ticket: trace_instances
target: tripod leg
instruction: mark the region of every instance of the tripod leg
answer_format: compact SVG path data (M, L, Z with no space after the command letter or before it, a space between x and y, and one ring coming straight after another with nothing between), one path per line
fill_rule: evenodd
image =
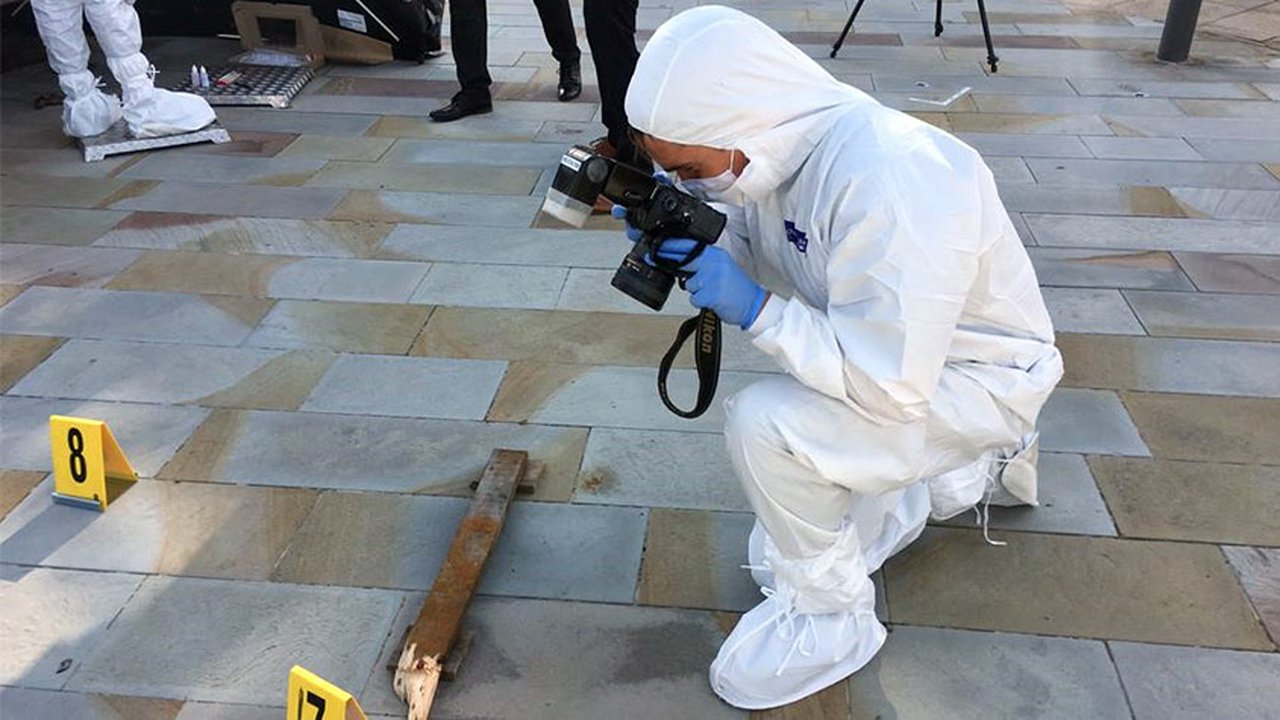
M835 58L851 29L856 17L860 10L865 0L858 0L850 16L830 54L830 58Z
M940 36L943 31L943 26L941 18L943 7L943 0L937 0L935 20L935 37Z
M998 57L995 55L985 8L984 0L977 0L978 6L983 28L986 45L988 52L988 60L992 73L997 73L997 67Z

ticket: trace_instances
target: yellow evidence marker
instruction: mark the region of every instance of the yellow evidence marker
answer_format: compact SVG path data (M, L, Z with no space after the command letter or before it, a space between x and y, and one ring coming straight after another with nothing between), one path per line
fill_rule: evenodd
M351 694L339 688L300 666L295 665L290 671L288 685L287 720L368 720L357 702Z
M115 499L127 484L137 480L137 475L104 421L54 415L50 417L50 441L55 484L53 495L55 502L105 511L109 501Z

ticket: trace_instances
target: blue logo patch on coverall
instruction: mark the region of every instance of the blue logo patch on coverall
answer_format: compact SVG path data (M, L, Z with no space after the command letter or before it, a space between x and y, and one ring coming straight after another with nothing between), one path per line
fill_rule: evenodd
M797 229L793 221L784 220L784 226L786 233L788 242L794 244L800 253L805 254L807 250L808 239L806 234L802 231Z

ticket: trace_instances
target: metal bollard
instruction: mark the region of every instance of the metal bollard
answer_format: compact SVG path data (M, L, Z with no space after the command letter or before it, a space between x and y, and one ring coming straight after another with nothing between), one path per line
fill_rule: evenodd
M1169 62L1182 62L1187 60L1195 29L1202 0L1170 0L1157 54L1158 59Z

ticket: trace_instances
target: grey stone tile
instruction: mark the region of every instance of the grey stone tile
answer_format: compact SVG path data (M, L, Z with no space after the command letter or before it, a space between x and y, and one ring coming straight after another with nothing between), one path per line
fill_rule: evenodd
M166 151L166 153L198 155L211 155L260 158L270 158L278 156L283 149L298 137L297 133L277 132L236 131L231 133L231 142L212 144L197 144L179 147Z
M219 121L231 131L237 130L267 132L284 132L314 135L345 136L358 136L364 134L374 123L375 118L362 114L311 113L301 112L280 112L273 109L220 107L218 111Z
M532 140L544 121L535 119L520 119L496 112L489 115L471 117L464 123L436 123L420 115L414 116L382 115L369 131L368 135L394 139L409 138L447 140L473 140L491 142L522 142ZM491 65L490 72L501 69ZM520 68L520 70L533 70L530 68Z
M405 354L429 317L431 308L393 304L314 302L286 300L278 303L243 343L248 346L272 348L313 348L340 351L398 355Z
M463 498L331 493L324 496L281 561L276 579L289 582L428 590L449 550L450 543L470 501ZM624 603L632 603L643 548L647 510L636 508L606 508L554 503L514 503L477 591L483 594Z
M1280 468L1220 464L1093 457L1090 464L1123 536L1170 540L1268 545L1280 545L1280 528L1273 522L1274 508L1280 505Z
M717 615L699 611L508 599L478 598L468 613L468 622L476 634L466 665L458 680L441 688L432 709L443 717L505 717L516 707L527 720L612 717L625 708L643 708L639 715L655 717L740 718L744 715L719 701L707 686L706 670L726 632ZM390 673L375 671L361 699L365 711L403 714L404 704L391 693ZM418 601L411 599L405 607L412 606L393 630L384 658L399 657L400 627L407 627L416 615Z
M755 520L754 514L655 509L650 512L644 560L636 600L641 604L745 612L761 602L762 596L749 571L742 567L747 561L748 538Z
M553 267L488 265L453 263L436 263L411 298L410 302L449 306L496 307L535 309L554 309L567 275L567 269Z
M1019 157L1002 157L996 156L986 158L985 162L1001 187L1013 184L1034 184L1035 180L1023 159Z
M443 105L442 99L380 96L374 102L369 96L339 95L314 93L297 97L291 105L298 111L318 114L335 113L344 113L352 115L364 115L379 116L387 114L426 116L429 112Z
M851 716L858 719L947 717L955 720L989 718L996 707L1022 718L1130 718L1125 696L1104 644L1088 640L904 626L896 626L878 657L850 680Z
M1069 388L1058 388L1042 409L1039 421L1042 450L1112 455L1151 456L1147 447L1119 398L1110 391Z
M983 93L975 93L974 98L980 113L1050 113L1072 115L1114 115L1118 114L1137 115L1182 116L1178 106L1168 99L1102 96L1098 97L1067 95L1049 96L1025 95L987 95Z
M1064 332L1143 335L1143 329L1119 291L1113 289L1067 288L1047 287L1042 291L1046 305L1056 330Z
M245 411L216 411L161 473L164 478L247 484L416 493L470 494L469 483L479 478L495 447L529 451L531 459L530 479L537 485L537 499L564 500L571 496L587 435L585 429L490 423L309 413ZM280 443L278 438L291 438L290 443Z
M1265 189L1273 190L1280 187L1280 180L1268 173L1259 164L1140 160L1115 160L1056 158L1029 158L1027 162L1038 183L1046 185L1086 185L1155 186L1169 184L1190 187Z
M116 201L107 206L116 209L259 217L300 218L322 218L335 208L346 192L338 188L309 188L238 185L221 185L174 181L163 181L143 196Z
M49 443L48 420L50 415L58 414L106 421L135 470L143 477L152 477L204 419L209 411L198 408L170 407L68 400L51 400L9 397L0 397L0 417L5 449L5 465L13 469L52 471Z
M1208 292L1236 293L1280 294L1280 257L1217 254L1213 253L1188 253L1175 253L1178 263L1200 290Z
M1208 293L1172 293L1153 291L1127 291L1125 295L1149 332L1153 335L1275 341L1280 339L1280 297L1272 295L1218 294Z
M952 114L948 116L952 129L959 133L1006 133L1068 135L1100 135L1111 134L1108 124L1096 115L1022 114L970 113L972 114Z
M0 683L35 688L60 689L73 673L58 673L59 663L70 658L78 668L84 657L102 638L104 630L141 583L142 578L135 575L78 572L40 568L23 568L0 564L0 595L5 611L0 617L0 632L5 638L6 651L0 656Z
M141 255L138 251L125 249L16 244L0 244L0 283L29 284L68 287L100 287Z
M556 166L565 150L563 146L538 143L493 142L472 142L449 140L420 140L398 139L385 157L385 162L393 164L445 163L497 166L527 166L541 168Z
M1066 386L1148 391L1272 397L1280 397L1280 345L1272 343L1136 337L1112 337L1067 334L1057 336L1057 344L1063 354L1066 371L1063 382Z
M1264 718L1271 716L1280 704L1280 684L1274 681L1280 671L1280 655L1273 653L1253 653L1201 648L1185 648L1117 642L1111 642L1111 650L1131 704L1135 718L1139 720L1167 720L1209 717Z
M1164 187L1135 186L1137 187L1065 185L1050 186L1013 184L1000 188L1002 202L1009 211L1028 213L1061 213L1071 215L1100 215L1185 217L1188 213Z
M484 264L562 266L607 269L615 269L632 246L621 232L605 231L573 231L535 228L492 230L467 226L421 225L403 224L396 226L379 247L377 256L385 259ZM477 237L489 234L484 243L477 243Z
M1230 162L1280 162L1280 144L1273 140L1268 140L1192 138L1187 140L1201 156L1208 160Z
M1275 102L1250 100L1208 99L1180 99L1176 103L1187 115L1203 117L1233 117L1262 118L1276 120L1280 120L1280 103Z
M0 714L16 718L75 718L79 720L175 720L184 705L181 700L86 694L12 687L0 687Z
M283 353L276 351L241 348L80 340L71 340L11 389L11 394L96 400L170 404L194 402L235 385Z
M235 345L243 339L270 305L270 301L234 298L219 299L174 293L137 292L73 288L33 287L0 309L0 331L14 333L108 339L179 342L212 345Z
M1194 290L1195 288L1181 270L1179 265L1169 253L1154 251L1141 252L1103 251L1036 247L1027 249L1041 284L1045 286L1158 289L1163 290Z
M1156 137L1213 138L1219 139L1280 140L1280 124L1266 119L1239 118L1172 117L1116 115L1108 118L1108 124L1115 134L1134 134L1139 136Z
M957 90L966 85L973 87L974 91L990 95L1000 94L1033 95L1074 94L1073 89L1066 79L1058 77L1017 77L1002 75L979 75L961 80L951 76L903 74L894 74L888 71L873 73L876 91L915 92L921 89L917 86L917 82L927 82L931 88L952 87ZM953 22L948 30L957 26Z
M574 502L691 509L749 511L750 507L726 453L723 438L715 434L647 431L595 428L588 439Z
M9 175L67 177L92 177L101 178L114 177L121 167L129 164L132 158L128 156L114 156L92 163L85 162L82 152L77 148L50 149L16 148L9 147L4 152L5 173Z
M615 270L575 268L569 271L563 290L555 306L559 310L626 313L645 315L653 315L654 311L613 287L611 283ZM678 290L674 290L659 314L672 317L692 317L697 311L688 304L688 295Z
M1217 546L1032 533L1006 537L1008 546L987 546L980 530L928 528L918 541L886 564L885 574L891 620L896 623L1093 638L1267 650L1272 649Z
M46 473L37 471L9 470L0 470L0 520L4 519L13 509L23 502L30 493L46 477Z
M993 506L989 507L989 525L990 529L1103 536L1113 536L1117 534L1109 512L1083 456L1074 454L1042 453L1039 459L1039 506L1035 508L1024 506L1010 508ZM944 524L960 527L972 527L978 522L973 514L965 514L952 519Z
M23 505L0 524L0 552L8 562L90 570L266 580L294 534L315 503L317 492L299 489L235 487L203 483L176 483L144 479L121 494L101 516L52 502L52 479L46 481Z
M1244 253L1280 255L1274 239L1278 227L1275 223L1223 221L1176 218L1100 217L1078 215L1032 215L1025 215L1039 245L1052 246Z
M354 190L330 215L331 219L358 220L380 222L425 223L449 225L486 226L497 228L527 228L541 206L542 198L534 197Z
M366 189L371 190L395 190L419 192L473 193L493 195L507 195L528 196L542 172L534 168L483 166L460 164L425 164L401 165L361 162L331 161L319 172L307 181L307 185Z
M1262 190L1224 189L1203 187L1170 187L1168 191L1189 217L1205 217L1228 220L1248 220L1280 222L1280 191Z
M252 183L270 185L299 185L326 164L322 159L299 157L284 157L268 158L170 154L158 153L144 158L119 174L123 178L211 183Z
M1223 547L1224 553L1236 572L1245 591L1274 642L1280 640L1280 573L1276 572L1280 565L1280 549L1270 548Z
M1094 136L1080 138L1095 157L1104 159L1185 160L1194 161L1203 159L1185 140L1178 138L1154 138Z
M1069 157L1086 158L1091 157L1090 151L1078 137L991 133L970 133L957 133L959 138L986 156L1055 157Z
M320 257L367 257L393 226L387 223L233 217L172 213L144 213L133 213L113 230L102 236L94 245L109 247L127 247L158 250L194 250L220 253Z
M1093 95L1131 97L1140 92L1149 97L1202 98L1236 98L1247 99L1260 97L1259 93L1246 83L1226 82L1197 82L1191 81L1121 80L1098 78L1071 78L1071 85L1083 95Z
M284 707L269 707L252 705L213 703L191 701L184 704L181 711L175 720L276 720L285 709ZM277 698L276 702L285 702ZM381 720L372 717L371 720Z
M298 157L370 162L378 160L390 147L393 141L389 138L369 137L352 137L313 135L300 135L279 153L283 157Z
M302 411L433 418L479 420L484 418L505 372L506 363L500 361L343 355L339 357L302 406Z
M596 104L583 102L564 103L497 99L494 103L494 113L519 120L547 121L552 120L585 121L591 120L597 109Z
M8 105L4 108L3 114L6 125L4 134L0 139L0 147L11 148L60 149L72 145L73 139L63 134L62 129L58 123L37 125L25 125L14 123L8 123L9 117Z
M1280 464L1280 447L1274 441L1280 431L1280 402L1275 399L1129 392L1124 395L1125 405L1156 458L1251 464Z
M24 177L7 175L0 179L0 199L9 211L9 206L30 206L72 208L94 208L105 205L112 199L146 192L150 188L149 184L129 180L100 178L52 177Z
M97 239L126 217L127 213L121 211L89 209L28 207L9 206L0 215L0 241L7 243L35 243L51 245L86 245Z
M277 703L290 667L302 661L308 669L340 687L356 687L367 678L402 599L396 592L361 589L309 587L153 576L146 580L70 682L70 689L257 704Z

